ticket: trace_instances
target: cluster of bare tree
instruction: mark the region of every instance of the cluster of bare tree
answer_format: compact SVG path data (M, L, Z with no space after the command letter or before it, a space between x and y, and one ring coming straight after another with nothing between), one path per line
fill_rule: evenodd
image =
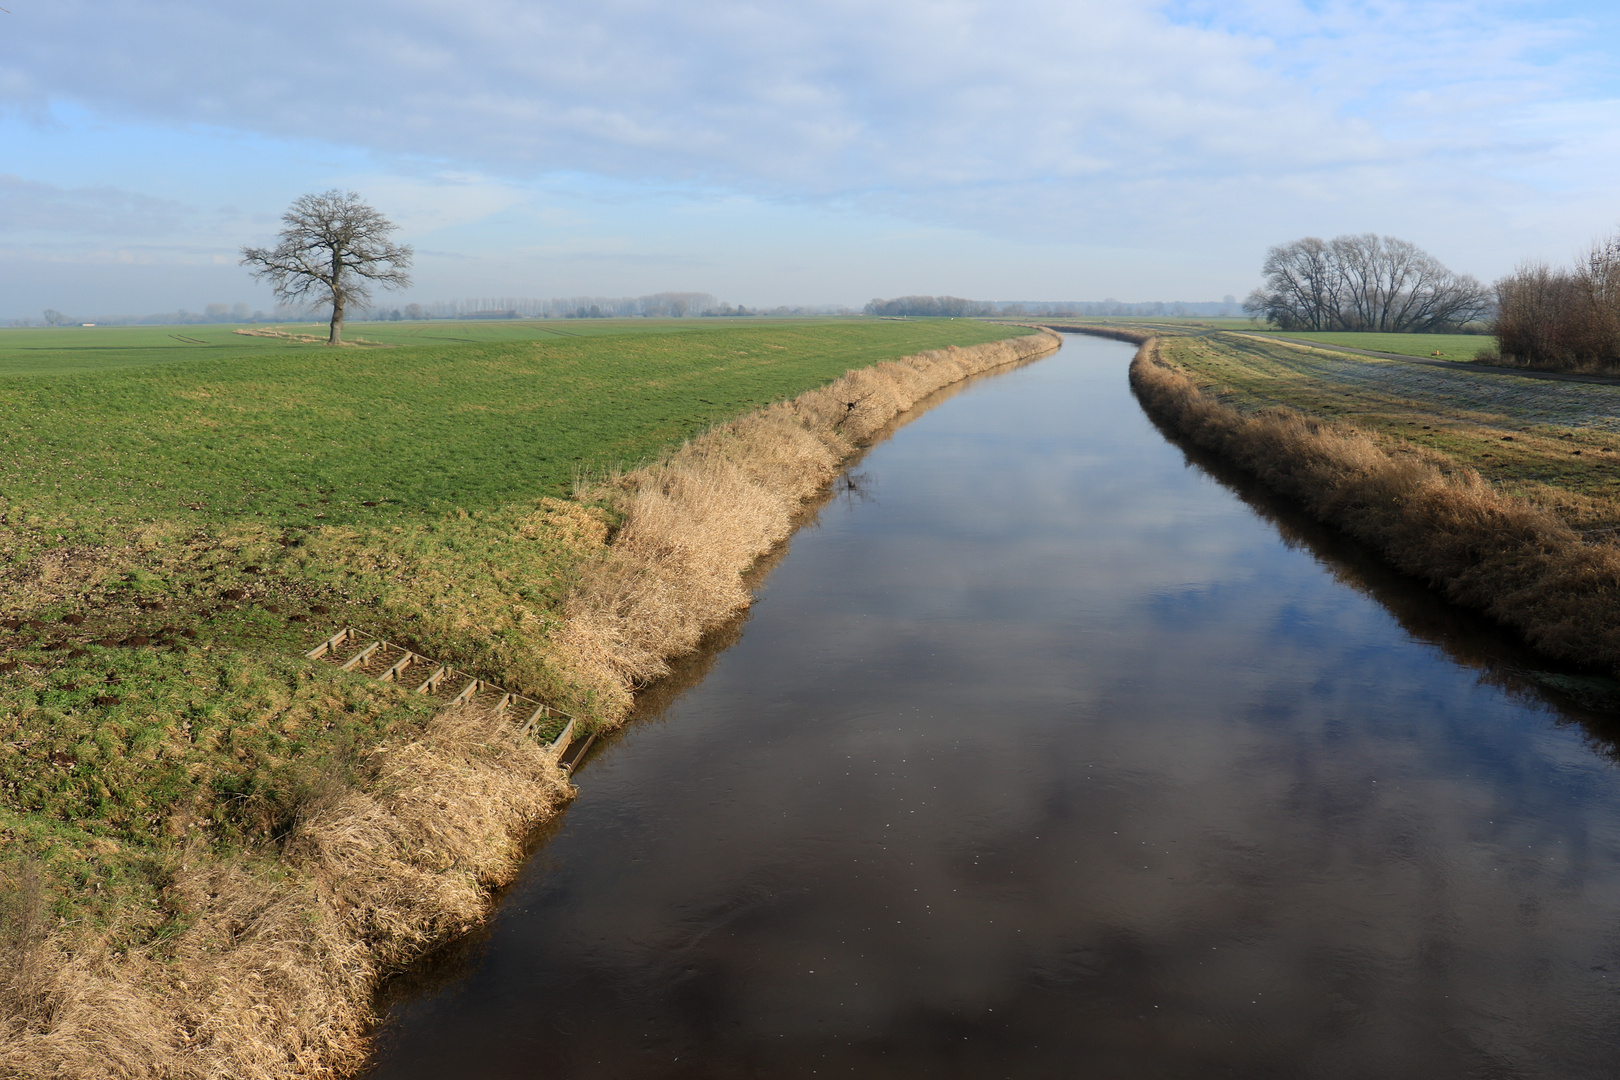
M1124 302L1113 299L1098 301L977 301L948 296L905 296L889 300L874 299L864 307L865 314L883 316L936 316L1085 317L1108 316L1159 317L1213 317L1238 315L1238 305L1235 297L1227 296L1221 301L1187 302Z
M995 305L989 302L969 300L951 296L904 296L889 300L873 299L864 306L864 314L878 316L897 316L952 317L994 315Z
M363 318L386 320L395 318L414 319L673 317L702 315L724 307L712 294L693 292L663 292L635 297L582 296L546 299L507 296L466 298L462 300L407 304L398 309L366 308Z
M1555 269L1542 262L1526 264L1496 283L1498 348L1504 357L1531 366L1568 370L1613 370L1620 367L1620 235L1598 243L1571 269Z
M1251 293L1242 306L1247 313L1282 329L1412 332L1454 330L1488 317L1492 306L1490 293L1472 276L1455 273L1409 241L1370 234L1340 236L1330 241L1309 237L1270 249L1263 268L1265 285Z
M247 304L239 302L234 304L208 303L201 314L183 309L176 311L142 315L122 314L94 314L88 317L70 316L54 309L45 309L42 320L10 319L8 325L19 327L41 324L48 327L75 326L88 323L103 327L137 325L194 325L212 323L238 323L284 321L302 316L305 312L291 308L279 308L272 314L250 310Z
M1121 316L1130 317L1176 317L1180 318L1231 317L1239 315L1239 306L1235 296L1228 295L1221 301L1203 301L1197 302L1177 301L1125 302L1110 298L1100 301L1003 301L995 303L996 314L1004 316L1069 317Z

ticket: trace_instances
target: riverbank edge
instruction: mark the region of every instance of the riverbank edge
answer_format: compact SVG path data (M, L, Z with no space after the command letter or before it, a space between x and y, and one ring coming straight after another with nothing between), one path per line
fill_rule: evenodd
M364 762L364 775L315 798L282 847L281 857L262 866L223 865L200 858L177 875L172 887L199 915L162 954L122 955L104 946L65 951L24 943L23 962L3 974L42 1010L36 1017L0 1017L0 1073L25 1076L274 1078L348 1075L364 1067L375 1025L374 1000L381 979L487 920L495 892L520 872L525 839L561 811L572 791L550 753L499 724L449 710L407 744L381 748ZM827 386L721 424L645 467L578 493L580 512L605 503L618 512L620 527L581 555L587 567L547 656L565 676L596 691L605 727L623 725L638 691L752 600L741 575L793 531L800 507L834 479L852 453L931 393L978 374L1045 355L1061 345L1059 336L1030 326L1027 333L985 344L931 351L850 371Z
M1026 334L980 345L931 351L851 371L830 384L715 427L649 465L580 493L582 500L610 505L624 522L566 603L566 623L550 644L560 666L604 703L607 726L616 727L629 716L636 690L669 673L668 661L696 650L704 634L752 604L743 576L754 563L793 532L801 506L832 483L852 455L925 397L967 378L1048 354L1062 345L1060 335L1033 325Z
M1160 356L1158 337L1109 329L1105 335L1140 345L1129 369L1130 386L1148 415L1175 435L1220 457L1308 511L1313 517L1377 551L1396 568L1429 584L1454 603L1483 613L1520 635L1532 648L1555 660L1620 676L1620 547L1587 540L1554 514L1524 500L1502 495L1476 472L1432 451L1369 433L1350 424L1279 407L1248 415L1205 394L1184 368Z

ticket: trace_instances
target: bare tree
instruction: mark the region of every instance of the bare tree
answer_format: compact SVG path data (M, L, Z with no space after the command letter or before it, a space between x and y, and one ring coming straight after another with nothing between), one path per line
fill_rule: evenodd
M1410 241L1369 234L1339 236L1327 244L1314 236L1270 249L1263 269L1265 284L1245 301L1244 310L1283 329L1424 332L1453 328L1485 318L1491 307L1491 295L1473 276L1455 274Z
M1243 305L1247 313L1285 329L1328 330L1336 316L1339 302L1336 292L1340 279L1328 244L1316 237L1308 237L1288 244L1271 247L1263 267L1265 286L1252 292Z
M329 302L332 307L329 344L340 344L346 306L369 302L372 282L391 289L410 285L408 273L413 254L411 247L394 245L388 237L398 228L354 193L335 190L301 196L282 217L286 227L279 233L280 241L274 249L243 247L241 263L257 267L253 276L271 281L277 300L293 304L315 300Z

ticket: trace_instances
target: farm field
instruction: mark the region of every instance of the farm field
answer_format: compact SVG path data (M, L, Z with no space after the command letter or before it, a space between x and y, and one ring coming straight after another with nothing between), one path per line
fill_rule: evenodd
M282 324L20 328L0 329L0 375L65 374L211 358L223 359L304 352L321 348L328 331L325 323ZM488 320L440 320L413 322L350 322L345 325L345 338L361 347L482 344L664 333L705 332L728 326L736 320L670 319ZM827 325L834 319L784 320L746 319L745 328ZM296 340L299 336L317 338L315 342Z
M1433 357L1438 353L1438 358L1455 361L1473 361L1481 350L1495 351L1496 341L1493 336L1469 334L1428 334L1292 331L1264 331L1269 336L1311 341L1327 345L1420 357ZM1242 329L1238 327L1221 327L1225 329Z
M98 331L25 331L22 346L0 334L0 498L11 516L92 538L139 521L174 518L196 527L254 518L289 528L489 508L515 496L566 495L579 472L634 464L707 426L833 378L849 368L948 344L970 344L1005 336L1006 330L963 320L715 325L713 319L674 327L648 320L580 322L562 334L519 324L384 324L403 344L389 348L347 347L342 350L236 335L217 327L202 346L169 342L148 327L106 332L127 337L92 355L55 341ZM61 353L52 374L18 371Z
M1394 440L1440 454L1478 472L1505 493L1523 496L1560 514L1578 529L1610 531L1620 528L1620 386L1540 380L1510 375L1414 364L1296 346L1252 334L1163 336L1164 355L1190 371L1206 391L1244 411L1279 406L1347 422Z
M406 693L331 669L312 672L298 655L340 625L356 625L590 718L593 705L547 667L546 640L583 560L613 525L611 512L569 500L577 477L637 465L711 425L832 380L848 369L935 348L1005 339L1007 327L944 319L903 321L581 320L553 328L502 323L356 324L354 334L393 346L331 348L231 334L228 327L98 329L0 332L0 864L1 873L24 863L41 877L54 920L115 930L114 949L161 949L190 918L184 898L169 889L181 859L275 866L275 843L330 776L349 775L380 741L420 730L428 711Z
M1190 330L1227 329L1234 330L1252 328L1252 322L1246 317L1180 316L1149 317L1145 316L1032 316L1003 317L1007 322L1022 321L1054 325L1092 325L1131 328L1157 328L1179 333Z

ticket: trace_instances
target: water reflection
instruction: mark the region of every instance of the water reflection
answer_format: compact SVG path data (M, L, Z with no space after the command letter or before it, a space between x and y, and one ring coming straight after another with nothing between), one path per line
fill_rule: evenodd
M1188 460L1144 419L1123 385L1129 346L1081 338L1054 358L985 382L935 407L863 460L861 492L829 501L762 585L764 600L724 652L708 652L649 706L657 711L599 754L581 774L582 795L454 980L396 1005L375 1076L1114 1076L1610 1076L1620 1042L1613 1023L1620 966L1620 806L1606 718L1520 674L1534 665L1499 633L1455 614L1329 537Z
M1394 569L1363 546L1316 521L1293 504L1273 497L1250 477L1162 429L1161 433L1181 449L1187 462L1209 475L1274 527L1285 544L1307 553L1338 581L1373 598L1392 615L1411 638L1439 649L1454 663L1476 670L1481 680L1552 711L1561 722L1580 724L1594 751L1620 762L1620 683L1606 675L1559 663L1533 652L1513 631L1446 601L1442 595Z

